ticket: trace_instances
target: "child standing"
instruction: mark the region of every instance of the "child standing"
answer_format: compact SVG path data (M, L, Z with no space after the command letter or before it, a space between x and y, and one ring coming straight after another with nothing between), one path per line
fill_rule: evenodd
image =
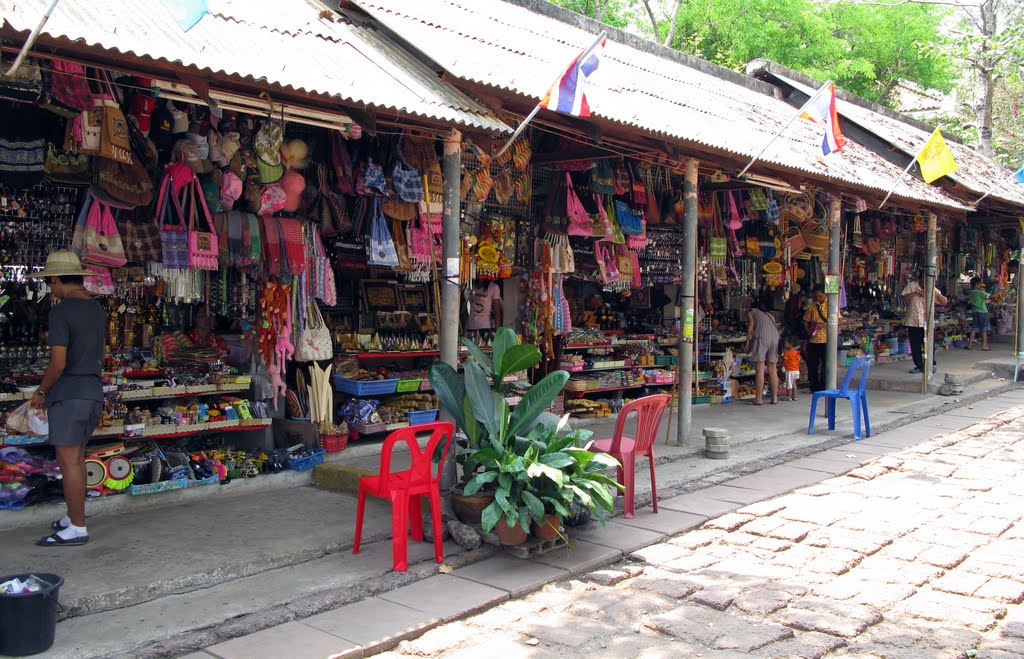
M983 351L989 351L988 334L991 330L990 320L987 305L988 294L984 289L981 277L976 276L971 279L971 289L968 298L972 313L972 328L967 347L968 351L972 348L977 334L981 335Z
M796 401L797 384L800 376L800 362L801 358L799 350L796 347L793 338L787 337L784 342L784 346L785 350L782 356L783 366L785 373L785 384L788 396L790 401Z

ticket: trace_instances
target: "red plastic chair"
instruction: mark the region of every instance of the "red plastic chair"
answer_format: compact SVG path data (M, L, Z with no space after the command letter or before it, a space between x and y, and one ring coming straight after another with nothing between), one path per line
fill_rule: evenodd
M431 506L436 560L440 564L443 560L439 479L455 428L451 422L433 422L399 429L390 434L383 443L379 474L360 478L358 489L358 503L353 554L359 552L366 494L391 500L392 520L393 568L397 571L407 571L407 528L411 526L413 540L424 540L421 499L425 495L429 497ZM391 472L390 465L394 444L403 440L409 447L412 467L407 471ZM432 471L432 456L443 439L444 449L436 470ZM432 433L425 448L420 450L416 435Z
M671 396L666 394L659 394L637 399L625 405L618 414L614 438L593 441L590 446L590 450L609 454L617 459L622 465L617 471L617 482L625 487L624 516L628 518L634 518L634 490L636 462L636 456L647 456L649 460L654 513L658 512L657 501L654 458L652 448L664 413ZM623 435L627 417L633 412L637 413L637 430L635 439Z

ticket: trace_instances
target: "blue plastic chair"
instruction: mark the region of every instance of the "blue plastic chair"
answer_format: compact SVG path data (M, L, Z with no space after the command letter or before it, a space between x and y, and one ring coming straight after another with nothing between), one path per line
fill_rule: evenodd
M808 434L813 434L816 410L819 398L828 398L828 430L835 430L835 411L837 399L850 399L852 409L854 429L854 438L859 441L862 437L861 430L861 420L863 415L865 436L870 437L870 425L866 392L868 372L875 358L871 355L859 357L850 365L844 377L841 387L837 389L824 390L813 393L808 428ZM850 385L853 375L858 369L861 371L859 383L855 390L850 390Z

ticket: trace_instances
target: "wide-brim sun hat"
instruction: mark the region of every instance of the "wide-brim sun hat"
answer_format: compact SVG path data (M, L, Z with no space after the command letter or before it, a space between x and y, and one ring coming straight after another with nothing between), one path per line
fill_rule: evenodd
M50 277L71 276L96 276L97 273L84 269L77 255L69 250L57 250L47 255L44 270L26 275L35 279L42 279Z

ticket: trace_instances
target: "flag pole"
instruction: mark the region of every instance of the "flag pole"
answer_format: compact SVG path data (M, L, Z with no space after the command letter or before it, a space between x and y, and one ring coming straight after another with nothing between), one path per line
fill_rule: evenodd
M914 164L916 162L917 156L915 156L908 165L901 175L896 181L891 189L890 189L878 208L882 209L889 198L906 175Z
M520 124L510 138L494 156L495 159L504 154L512 144L522 133L533 118L537 115L541 108L541 103L539 102ZM574 60L570 66L574 66L578 63L585 62L588 57L592 52L607 36L607 31L602 30L592 44L591 44ZM562 78L560 74L559 80ZM581 80L578 84L582 84Z
M1005 185L1012 180L1016 180L1017 176L1024 170L1024 166L1022 168L988 190L984 195L970 205L975 206L991 194Z
M797 111L790 119L771 139L761 150L757 155L752 158L742 170L738 173L736 178L742 177L747 171L767 150L795 120L801 116L803 112L812 102L818 98L821 94L833 81L830 80L825 83L812 95L808 99Z

